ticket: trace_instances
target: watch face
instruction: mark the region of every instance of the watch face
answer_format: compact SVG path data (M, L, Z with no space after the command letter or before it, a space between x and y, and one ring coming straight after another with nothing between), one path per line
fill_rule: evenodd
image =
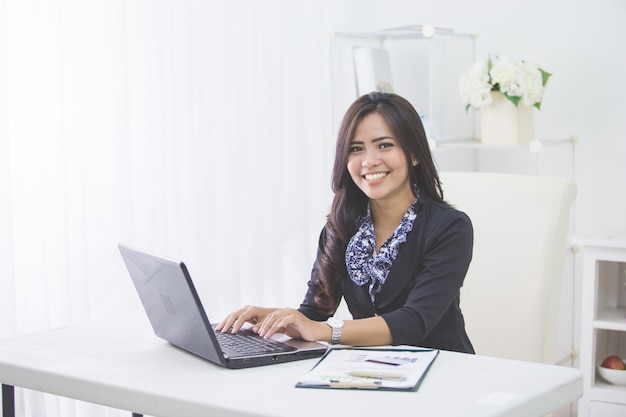
M343 327L343 320L333 317L332 317L328 319L327 322L331 327L335 328L339 328Z

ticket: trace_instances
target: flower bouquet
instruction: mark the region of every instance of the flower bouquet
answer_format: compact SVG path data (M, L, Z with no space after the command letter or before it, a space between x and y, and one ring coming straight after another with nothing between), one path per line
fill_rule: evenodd
M533 106L540 109L544 91L547 81L551 74L531 63L523 60L496 56L494 59L490 58L486 61L477 62L461 77L459 86L461 98L466 104L466 109L471 107L478 109L491 103L491 91L499 91L517 107L520 103L529 106Z
M533 106L540 110L546 83L551 74L531 63L522 60L496 56L495 58L476 63L460 79L459 90L461 98L466 105L466 111L471 107L480 110L481 132L480 139L483 144L511 145L523 143L530 143L534 138Z

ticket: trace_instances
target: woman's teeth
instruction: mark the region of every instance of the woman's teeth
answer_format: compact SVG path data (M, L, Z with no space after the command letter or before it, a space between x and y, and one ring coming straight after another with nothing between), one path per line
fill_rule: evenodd
M387 175L387 173L375 173L373 174L367 174L364 176L366 180L370 181L375 180L381 179Z

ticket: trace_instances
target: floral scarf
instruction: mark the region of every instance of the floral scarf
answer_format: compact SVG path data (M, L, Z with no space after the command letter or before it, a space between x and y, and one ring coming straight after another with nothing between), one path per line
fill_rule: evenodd
M406 240L406 236L413 228L414 222L417 216L416 212L417 198L404 215L398 227L381 247L380 252L376 254L376 238L369 205L357 233L352 237L347 246L345 259L348 273L352 281L360 286L369 284L369 292L372 302L375 303L376 298L385 283L391 267L397 256L401 246Z

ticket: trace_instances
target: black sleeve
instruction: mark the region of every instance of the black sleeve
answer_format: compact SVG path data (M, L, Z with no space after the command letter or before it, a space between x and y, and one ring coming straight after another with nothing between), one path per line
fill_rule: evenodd
M414 283L403 306L393 311L381 315L388 325L391 332L394 344L421 345L436 327L436 332L456 334L464 332L462 319L457 305L460 291L472 257L473 243L473 228L470 220L463 212L453 211L453 216L445 216L429 229L425 244L424 258L418 271L407 271L407 273L416 274Z
M318 263L321 253L321 248L323 247L325 240L325 228L320 234L316 259L312 268L310 279L308 283L308 288L304 298L298 310L308 318L315 321L324 321L331 316L321 311L315 300L315 295L319 292L319 287L317 283L318 277Z

